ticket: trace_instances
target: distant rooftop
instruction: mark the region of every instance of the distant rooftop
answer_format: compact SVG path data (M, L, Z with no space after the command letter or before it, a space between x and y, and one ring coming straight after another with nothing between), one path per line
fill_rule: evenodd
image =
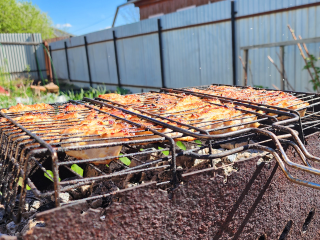
M54 36L57 37L73 37L76 36L72 34L62 30L61 29L53 28L54 30Z
M130 1L134 3L136 7L139 7L140 11L140 20L151 18L155 18L168 13L183 11L192 8L207 4L214 3L212 2L224 1L222 0L141 0L137 1Z
M76 36L77 35L74 35L65 31L53 27L54 33L54 37L50 39L44 39L44 41L48 42L46 43L50 43L58 41L69 38Z

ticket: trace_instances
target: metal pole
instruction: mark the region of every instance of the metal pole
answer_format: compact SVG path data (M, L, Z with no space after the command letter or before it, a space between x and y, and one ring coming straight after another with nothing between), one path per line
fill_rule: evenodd
M280 57L281 65L280 63L281 77L280 81L281 89L281 90L285 90L286 86L285 85L284 66L284 46L280 46Z
M161 72L162 88L166 88L165 84L164 73L163 61L162 46L162 40L161 36L162 30L161 23L161 19L158 19L158 29L159 45L160 61Z
M51 46L49 44L49 49L51 60L53 59Z
M233 78L233 85L237 85L236 78L236 54L235 33L235 16L237 12L235 10L235 2L233 1L231 1L231 23L232 41L232 60Z
M68 43L64 42L65 50L66 59L67 69L68 74L68 78L71 82L70 72L69 67L68 57L67 44Z
M249 50L247 49L246 48L243 52L243 57L244 63L245 67L244 65L243 81L243 85L246 86L247 86L248 82L248 76L247 78L248 74L247 75L248 71L248 56Z
M85 48L86 52L86 56L88 69L88 73L89 77L90 87L92 87L92 81L91 74L90 65L88 51L88 47L86 36L84 36Z
M35 45L33 45L33 47L35 55L36 66L38 75L38 79L40 79L40 70L38 65L38 61L36 49ZM34 34L32 34L32 40L34 43Z
M120 88L121 86L120 74L118 62L117 49L116 40L115 31L113 31L113 36L114 48L115 54L116 68L117 70L118 84Z
M49 44L49 49L51 60L52 75L52 83L54 80L54 75L56 78L56 82L58 82L58 79L53 67L53 59L51 46Z
M50 82L53 82L53 76L51 63L50 56L48 56L49 45L48 42L44 41L43 40L43 45L44 47L43 52L44 50L44 54L46 66L47 77L48 75L49 77Z

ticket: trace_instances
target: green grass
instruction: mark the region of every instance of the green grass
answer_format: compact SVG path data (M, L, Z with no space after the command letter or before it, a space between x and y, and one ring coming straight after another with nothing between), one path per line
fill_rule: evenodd
M9 80L8 75L4 73L0 70L0 86L9 92L9 96L0 94L0 108L7 108L11 106L15 105L20 102L24 104L47 103L52 103L71 100L81 100L85 97L90 98L95 98L102 94L110 93L106 86L99 86L95 88L91 88L87 90L80 89L79 91L70 90L60 91L59 95L45 92L44 94L42 91L40 96L35 94L31 87L33 80L29 79L23 79ZM120 88L117 88L117 93L122 94L127 94L128 90Z
M110 93L110 91L107 91L106 86L99 86L96 88L90 88L90 89L86 91L82 89L78 92L74 92L73 90L66 91L65 93L62 93L62 96L64 96L70 100L80 100L84 98L84 97L91 98L95 98L99 96L108 92Z
M35 95L32 90L29 86L24 89L12 87L10 91L10 96L0 95L0 108L7 108L20 102L24 104L45 103L52 103L60 101L79 100L83 99L83 97L92 98L98 97L99 95L107 92L106 88L104 87L91 88L85 91L81 88L80 92L76 93L73 90L65 92L61 92L59 95L51 93L43 93L39 96ZM5 87L6 91L9 89ZM1 87L1 82L0 85Z

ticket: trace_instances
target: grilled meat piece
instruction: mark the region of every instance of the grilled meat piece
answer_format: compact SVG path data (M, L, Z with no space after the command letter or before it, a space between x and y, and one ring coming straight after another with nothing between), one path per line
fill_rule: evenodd
M54 109L51 105L43 103L30 105L25 105L20 103L16 105L11 107L8 109L3 109L0 111L4 113L17 112L36 111L43 110L50 110Z
M206 130L210 130L211 134L219 134L237 130L246 127L258 127L260 123L253 123L240 126L242 123L251 122L257 120L257 116L253 114L254 110L250 109L252 113L242 112L241 109L236 110L232 104L225 106L217 99L202 99L195 96L183 94L176 94L149 93L145 94L129 95L134 99L139 99L136 103L124 100L122 96L118 96L121 100L122 105L133 107L131 111L137 110L135 111L143 110L148 113L162 116L177 122L176 123L158 118L157 120L181 127L186 128L186 127L178 124L181 123L189 125ZM110 99L117 99L115 93L108 97L109 93L104 95L100 95L101 98L112 100ZM191 137L183 137L175 139L176 140L190 141L196 139ZM193 131L195 129L189 129Z
M249 101L253 103L265 104L266 105L289 109L293 110L297 110L302 118L306 112L306 107L309 106L309 103L305 102L290 94L285 92L277 91L270 91L253 89L252 87L244 88L240 88L229 86L216 86L212 85L209 89L204 90L193 88L189 90L192 91L212 95L216 96L220 96L234 99L241 100Z

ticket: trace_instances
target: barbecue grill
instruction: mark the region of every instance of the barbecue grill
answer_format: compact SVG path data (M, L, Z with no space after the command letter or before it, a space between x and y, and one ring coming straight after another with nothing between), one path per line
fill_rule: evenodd
M292 182L320 190L315 176L320 175L317 164L320 158L313 155L304 145L304 134L308 134L310 130L318 130L318 116L317 107L320 103L320 98L317 94L301 93L290 93L310 103L305 116L298 116L301 109L293 110L235 99L193 92L188 89L162 89L162 93L178 97L193 95L205 100L218 98L222 104L210 103L214 105L223 106L231 103L241 114L235 118L243 122L227 126L212 128L207 128L231 120L223 119L196 124L190 120L182 123L173 117L198 112L199 108L167 113L153 107L151 103L157 99L158 92L143 93L139 95L145 100L137 104L125 105L101 98L93 99L85 98L81 101L71 101L59 104L52 104L53 110L35 110L30 113L39 113L54 116L64 111L65 107L71 104L85 107L76 111L80 118L30 122L21 122L14 120L25 112L0 113L4 120L0 124L1 163L0 174L1 203L5 206L6 218L18 223L23 219L27 193L32 192L36 198L53 200L56 207L62 206L66 209L77 204L92 204L102 199L102 206L109 206L119 194L124 196L160 188L168 191L170 199L174 199L175 193L180 191L186 182L202 174L209 175L213 172L225 171L229 167L235 169L238 164L244 166L248 162L253 170L255 161L259 158L261 169L265 166L272 166L276 172L279 165L281 172ZM130 126L131 132L138 135L102 138L97 135L88 135L80 140L78 135L60 134L60 130L65 129L85 119L93 110L111 117ZM121 147L121 156L111 156L79 160L69 155L71 151L97 150L112 147ZM256 151L260 153L258 158L243 159L234 163L224 163L219 167L214 160L219 159L245 151ZM67 201L63 200L63 193L86 188L90 190ZM177 140L189 138L198 140L185 142L186 148L178 149ZM84 169L83 176L70 167L75 164ZM220 148L231 142L241 143L229 149ZM193 166L195 159L207 163L202 166ZM110 113L105 109L113 109L123 114L122 116ZM94 165L105 160L109 162L108 166ZM122 162L120 158L131 159L131 165ZM260 123L258 128L249 127L249 124ZM130 120L129 115L136 117L139 121ZM254 114L256 119L249 118L247 114ZM209 89L209 85L197 89ZM318 194L317 190L306 190ZM163 132L168 128L170 132Z
M286 155L278 138L271 132L263 129L249 128L233 132L229 132L225 134L220 134L212 135L209 133L211 129L206 131L205 134L197 134L182 128L173 127L174 130L199 138L209 139L211 140L225 138L248 132L251 132L269 137L274 144L277 151L281 152L281 157L272 149L257 144L247 145L217 154L203 155L202 156L193 152L188 152L186 154L195 158L200 158L212 159L221 157L236 153L248 149L257 149L272 153L277 160L286 176L292 181L302 185L311 186L315 188L319 188L319 185L294 178L290 175L281 159L283 159L285 163L292 167L315 174L319 174L319 171L313 168L307 160L308 159L319 162L320 158L313 156L308 152L299 138L296 132L289 128L281 125L283 124L296 123L301 127L301 119L297 110L295 111L296 115L288 113L288 109L280 108L274 111L275 106L263 106L249 105L245 103L232 101L236 105L248 106L254 109L262 110L268 113L278 114L274 118L283 116L284 115L289 116L292 118L280 121L275 120L271 125L272 128L284 132L289 133L295 142L289 141L282 141L284 144L293 146L294 148L301 157L306 166L299 165L290 161ZM143 108L138 106L142 103L125 105L110 101L102 98L98 98L99 100L106 101L113 104L113 105L125 107L129 106L147 115L164 119L170 122L176 122L169 118L161 116L161 114L156 114L153 112L159 110L148 106L154 99L151 99L146 92L143 97L146 99L142 104ZM171 89L161 89L165 92L169 92L169 94L173 92L191 94L205 98L210 97L210 95L199 94L189 91L183 91ZM201 128L194 128L192 125L184 124L187 128L197 130L201 132ZM170 115L181 114L180 112L174 112L165 115ZM268 120L268 115L264 114L262 120ZM141 115L143 117L153 122L152 118L148 118ZM192 109L192 111L196 112L200 109ZM227 102L234 99L226 99ZM209 145L212 145L212 141L209 141ZM250 122L252 121L244 123L245 124L252 123ZM262 114L254 113L261 116ZM303 133L302 128L299 130ZM217 128L219 130L225 128ZM155 98L158 96L152 95ZM166 124L167 127L171 126ZM227 121L223 119L222 121Z
M163 165L155 167L153 166L170 159L174 163L175 155L175 149L173 140L165 135L153 129L148 129L149 134L141 134L137 136L130 136L130 140L125 142L126 147L127 145L128 153L121 156L123 158L131 157L136 157L137 166L130 168L120 161L115 161L119 166L119 171L113 172L108 174L102 171L93 164L102 160L110 160L119 158L118 156L114 157L83 159L85 160L68 159L62 154L72 150L78 150L97 149L105 147L123 146L125 137L109 137L104 139L100 138L96 135L88 135L85 139L77 140L78 136L62 136L56 131L71 126L77 121L80 121L95 107L84 104L84 102L76 102L72 101L72 104L83 104L87 109L80 111L81 119L72 119L52 121L40 121L33 123L18 123L12 119L23 113L1 113L2 117L9 120L1 125L1 154L2 164L0 169L2 178L0 183L2 196L2 202L6 207L6 213L13 218L16 223L20 221L26 195L26 185L28 185L37 197L44 197L54 195L56 206L60 206L59 192L63 192L75 188L95 182L120 176L170 167L170 165ZM45 181L44 174L54 182L54 189L46 188L41 191L37 187L39 180L35 184L28 176L40 170L43 172L42 176ZM88 164L98 176L84 177L78 174L69 167L73 164ZM64 181L59 181L59 171L62 167L66 169L79 179ZM132 133L144 132L144 130L139 130L142 126L134 122L106 113L107 114L119 120L137 127L137 130L133 130ZM13 214L19 187L18 180L20 176L23 180L20 192L19 208L16 214ZM66 104L52 106L56 107L53 111L39 110L38 113L45 113L51 115L55 115L60 112ZM147 157L164 151L170 151L172 156L167 156L156 158L151 161ZM144 146L148 146L153 142L157 142L162 146L161 150L153 148L146 149ZM108 196L112 193L107 193L103 195L93 196L81 200L92 200ZM47 164L53 172L53 177L44 166L44 163L49 160L52 164ZM70 146L70 144L80 143L88 143L82 146ZM51 129L49 133L45 131L34 134L33 131L46 130ZM68 146L59 142L68 138ZM95 143L96 141L100 142L104 140L110 143ZM69 201L69 203L75 202L80 200ZM105 112L95 109L103 114ZM39 177L39 173L35 176ZM139 148L133 146L140 146Z

